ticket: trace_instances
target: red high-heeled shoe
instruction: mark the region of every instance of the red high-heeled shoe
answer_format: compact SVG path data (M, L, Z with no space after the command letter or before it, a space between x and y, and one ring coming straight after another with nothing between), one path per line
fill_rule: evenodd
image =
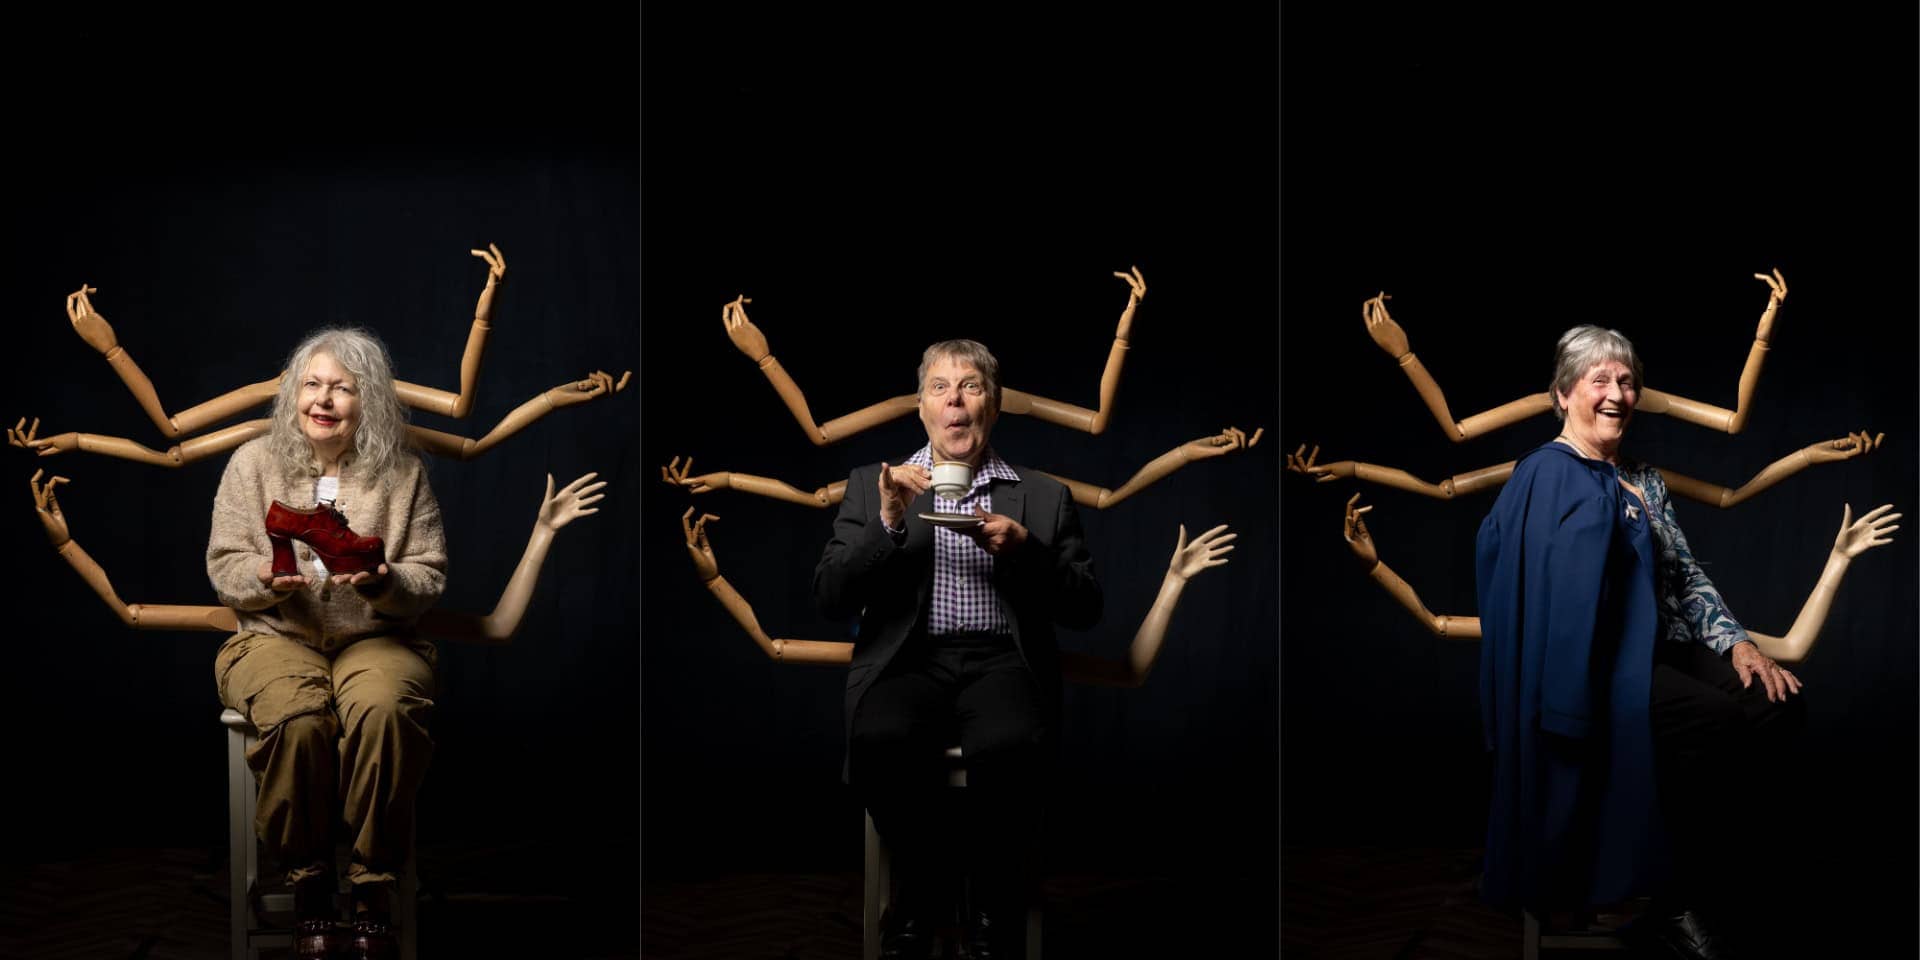
M384 560L384 544L381 538L358 535L349 529L345 515L329 504L323 504L309 510L291 508L276 500L272 505L266 518L266 529L272 545L272 576L299 575L290 540L301 540L321 557L329 573L344 574L375 570Z

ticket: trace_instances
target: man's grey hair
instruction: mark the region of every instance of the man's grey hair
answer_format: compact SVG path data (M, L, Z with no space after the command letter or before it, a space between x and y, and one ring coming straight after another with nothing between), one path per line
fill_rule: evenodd
M354 378L358 403L358 422L352 437L351 453L357 474L369 481L381 475L403 455L407 444L407 413L395 391L391 360L383 343L373 334L361 328L326 328L309 335L291 352L273 405L269 431L269 448L289 471L299 472L309 469L317 458L300 425L299 392L309 364L317 354L328 354Z
M979 372L983 385L995 411L1001 408L1001 390L998 361L984 345L976 341L965 339L957 339L935 343L926 349L916 375L916 397L924 392L927 370L942 357L969 363Z
M1629 367L1636 390L1644 390L1643 366L1629 338L1617 331L1592 325L1581 325L1566 331L1560 338L1555 352L1554 373L1550 399L1556 418L1565 420L1565 412L1559 400L1560 395L1571 390L1575 383L1597 364L1615 360Z

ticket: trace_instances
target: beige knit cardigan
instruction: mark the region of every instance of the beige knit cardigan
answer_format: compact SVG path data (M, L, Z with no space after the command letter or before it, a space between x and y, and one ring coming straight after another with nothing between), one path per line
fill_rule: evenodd
M436 602L445 588L446 551L441 512L417 457L404 453L382 476L362 478L350 459L341 469L335 506L346 516L354 533L383 537L390 574L370 588L334 586L326 581L289 592L275 592L258 579L258 566L272 556L264 519L274 499L299 509L313 508L318 466L291 473L270 451L263 437L238 447L227 464L215 500L207 558L208 575L221 602L237 612L241 631L271 633L300 641L324 653L332 653L358 639L373 635L411 636L416 619ZM295 544L303 559L312 556L305 544Z

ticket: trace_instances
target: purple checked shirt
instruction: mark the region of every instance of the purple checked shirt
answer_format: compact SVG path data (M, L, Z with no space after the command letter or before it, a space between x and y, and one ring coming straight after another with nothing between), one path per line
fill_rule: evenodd
M936 526L934 572L927 632L930 636L966 632L1012 633L1010 626L999 605L992 580L994 558L971 537L952 529ZM989 484L992 479L1020 480L1014 470L991 449L974 475L971 489L957 501L933 495L934 512L972 514L976 505L990 512L993 508ZM929 446L924 446L904 462L931 469L933 462Z

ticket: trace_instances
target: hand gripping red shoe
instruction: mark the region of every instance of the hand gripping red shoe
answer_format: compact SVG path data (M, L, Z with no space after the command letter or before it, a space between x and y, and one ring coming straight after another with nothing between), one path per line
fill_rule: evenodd
M272 545L272 575L278 577L299 575L290 540L299 540L305 543L322 559L329 573L346 574L376 570L384 560L384 544L381 538L358 535L349 529L345 515L328 503L304 511L289 507L275 500L266 518L266 529Z

